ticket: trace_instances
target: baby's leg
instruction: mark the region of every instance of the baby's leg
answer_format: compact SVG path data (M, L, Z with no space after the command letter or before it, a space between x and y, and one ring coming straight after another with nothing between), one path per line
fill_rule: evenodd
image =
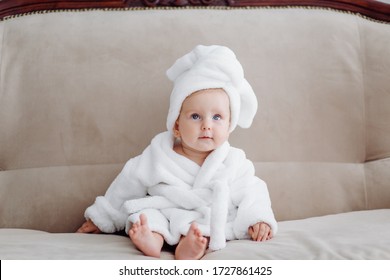
M195 223L192 223L188 232L186 236L182 237L178 244L176 248L175 254L175 258L179 260L197 260L201 258L205 253L207 247L208 239L202 235L201 231L198 228Z
M163 237L159 234L155 232L152 232L148 226L146 216L141 213L139 222L134 223L129 231L129 236L132 241L138 249L148 256L156 257L160 257L161 249L163 245L164 241Z

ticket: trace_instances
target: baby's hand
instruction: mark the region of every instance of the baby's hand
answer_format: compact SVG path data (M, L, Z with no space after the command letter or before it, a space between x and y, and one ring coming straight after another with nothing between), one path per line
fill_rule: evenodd
M273 236L272 231L269 225L263 222L259 222L254 225L249 227L248 229L248 233L254 241L265 241L271 239Z
M83 225L75 232L80 233L93 233L97 234L102 232L100 230L91 220L87 220L87 221L83 223Z

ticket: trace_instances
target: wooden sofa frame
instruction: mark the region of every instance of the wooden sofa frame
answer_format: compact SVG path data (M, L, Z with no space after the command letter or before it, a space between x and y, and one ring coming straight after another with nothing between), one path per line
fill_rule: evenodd
M390 1L358 0L102 0L98 1L94 0L2 0L0 3L0 20L25 14L37 12L61 10L71 10L76 9L80 10L89 9L112 9L135 8L172 7L211 6L217 6L222 8L237 7L298 6L335 9L347 12L358 13L374 20L390 22Z

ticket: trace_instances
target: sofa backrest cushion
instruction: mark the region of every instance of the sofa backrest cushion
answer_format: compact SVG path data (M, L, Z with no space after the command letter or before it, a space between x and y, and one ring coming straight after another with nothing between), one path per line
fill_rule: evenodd
M259 109L251 129L235 129L230 140L232 145L243 149L255 165L257 175L268 183L276 216L280 221L364 209L390 207L389 167L390 143L390 47L390 26L355 15L326 10L293 8L261 9L226 9L142 10L63 12L29 15L0 22L1 58L0 91L0 226L37 228L55 232L75 230L83 220L83 211L97 196L102 194L127 160L141 153L155 134L164 131L171 85L165 74L166 69L178 58L198 44L218 44L228 46L234 50L244 69L246 77L258 95Z

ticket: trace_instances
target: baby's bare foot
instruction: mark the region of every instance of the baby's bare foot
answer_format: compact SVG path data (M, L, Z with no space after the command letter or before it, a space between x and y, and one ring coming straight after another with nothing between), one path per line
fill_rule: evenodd
M164 241L163 237L159 234L151 231L147 223L147 219L145 215L141 213L140 217L140 221L133 224L132 228L129 231L129 236L132 241L138 249L148 256L156 257L160 257L161 249L163 245Z
M204 237L199 229L195 223L192 223L188 232L186 236L182 237L182 238L177 246L175 253L175 258L179 260L197 260L201 258L205 253L207 246L208 241L206 237Z

